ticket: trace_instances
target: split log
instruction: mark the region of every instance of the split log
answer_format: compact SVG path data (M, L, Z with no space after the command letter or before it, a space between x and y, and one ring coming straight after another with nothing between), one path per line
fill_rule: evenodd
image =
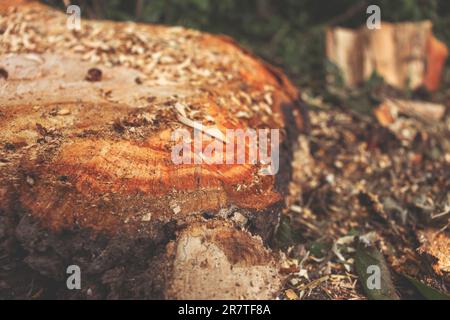
M418 101L397 99L387 99L373 111L380 124L386 127L394 123L399 114L402 114L410 116L431 124L438 122L444 117L446 108L444 105L422 101Z
M355 86L370 78L375 70L389 84L395 87L403 89L407 88L416 89L422 86L433 92L438 89L448 54L448 50L444 43L440 42L432 33L432 23L428 21L416 23L391 23L383 22L380 29L370 30L364 26L358 29L352 29L337 27L328 29L326 35L326 48L327 58L340 68L345 82L348 86Z
M82 20L82 31L69 31L66 26L67 16L38 3L15 6L10 1L0 8L1 15L2 45L0 49L0 67L5 76L0 79L0 218L4 226L0 231L0 244L11 259L22 258L26 265L53 283L43 289L48 297L140 298L270 298L281 284L273 254L264 246L269 244L283 207L291 174L291 160L297 136L305 125L297 90L281 72L242 49L228 37L211 35L184 28ZM171 159L174 143L170 138L175 130L183 128L192 133L194 122L217 128L222 132L228 129L264 128L281 129L280 168L276 175L260 175L263 164L175 164ZM65 268L73 263L81 267L84 285L80 293L65 289Z

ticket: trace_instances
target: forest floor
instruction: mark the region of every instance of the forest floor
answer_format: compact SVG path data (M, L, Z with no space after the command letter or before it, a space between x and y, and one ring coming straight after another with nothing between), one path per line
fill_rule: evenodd
M385 299L448 298L450 279L450 119L450 90L439 98L445 107L445 114L438 122L423 118L400 115L388 126L382 126L373 114L373 110L365 113L327 103L322 98L312 97L304 93L303 98L309 104L310 129L309 136L304 137L303 149L295 165L295 181L292 194L302 194L283 216L277 235L277 242L286 255L283 270L288 275L281 299ZM381 273L381 286L371 290L365 285L371 281L368 266L379 265ZM356 100L355 105L364 106Z
M381 126L373 115L327 103L322 99L303 93L303 99L309 106L309 134L302 136L297 159L294 164L294 181L291 189L293 197L292 205L283 213L274 244L282 259L282 271L286 277L283 290L278 294L278 299L393 299L448 298L450 283L450 113L450 91L443 99L446 111L441 120L432 122L415 117L400 115L390 127ZM15 298L41 299L46 297L45 291L56 284L41 276L19 262L24 269L19 272L21 276L16 282ZM380 289L370 290L367 286L371 274L366 267L371 265L379 266L381 274ZM17 268L14 262L0 264L7 275ZM0 289L8 290L7 283L0 279Z

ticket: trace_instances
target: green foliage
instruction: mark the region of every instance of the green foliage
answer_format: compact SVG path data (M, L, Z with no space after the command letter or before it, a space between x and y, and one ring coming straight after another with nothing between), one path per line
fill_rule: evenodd
M392 280L390 271L382 254L375 246L365 244L358 240L355 256L355 267L360 279L360 282L369 299L374 300L398 300L399 298ZM373 288L369 287L368 282L370 282L370 278L375 276L379 276L380 286L379 288ZM381 273L377 275L368 272L369 268L376 266Z
M404 276L419 292L425 299L430 300L450 300L450 296L446 295L446 294L435 289L409 276L405 275Z

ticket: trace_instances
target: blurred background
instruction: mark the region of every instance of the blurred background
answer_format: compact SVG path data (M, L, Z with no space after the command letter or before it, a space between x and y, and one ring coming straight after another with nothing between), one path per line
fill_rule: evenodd
M382 20L395 22L406 21L416 21L428 19L433 22L435 35L450 47L450 0L371 0L335 0L331 1L317 0L149 0L71 0L71 4L80 5L82 12L82 17L118 20L129 20L170 25L180 25L214 33L222 33L232 36L245 46L272 63L282 67L298 85L306 85L310 87L319 87L323 85L328 65L325 60L325 27L334 25L355 27L364 24L367 19L366 8L371 4L378 4L381 9ZM63 9L64 5L62 0L44 0L43 2Z

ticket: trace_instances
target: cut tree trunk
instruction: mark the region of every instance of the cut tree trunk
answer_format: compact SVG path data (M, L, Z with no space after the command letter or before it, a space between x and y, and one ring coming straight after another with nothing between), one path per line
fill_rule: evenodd
M340 68L345 83L349 86L355 86L368 79L375 72L382 76L387 83L398 88L405 89L405 88L416 89L422 86L433 92L438 89L448 52L447 47L432 35L432 23L428 21L415 23L399 23L395 24L382 22L380 29L371 30L364 26L358 29L350 29L338 27L329 28L326 35L327 53L328 59Z
M270 243L284 205L291 173L291 160L298 134L304 126L305 117L300 107L297 90L282 73L239 47L231 39L181 28L82 20L80 31L68 31L64 14L34 2L15 7L9 2L1 7L0 88L0 245L7 255L7 264L15 266L3 276L9 289L0 291L0 297L21 297L15 279L26 274L30 268L41 276L42 297L67 298L272 298L281 284L274 255L266 246ZM185 129L192 133L197 123L223 131L227 129L280 129L280 169L276 175L261 175L262 164L175 164L171 159L174 142L171 138L175 129ZM71 291L66 288L66 267L73 264L81 267L83 289Z

